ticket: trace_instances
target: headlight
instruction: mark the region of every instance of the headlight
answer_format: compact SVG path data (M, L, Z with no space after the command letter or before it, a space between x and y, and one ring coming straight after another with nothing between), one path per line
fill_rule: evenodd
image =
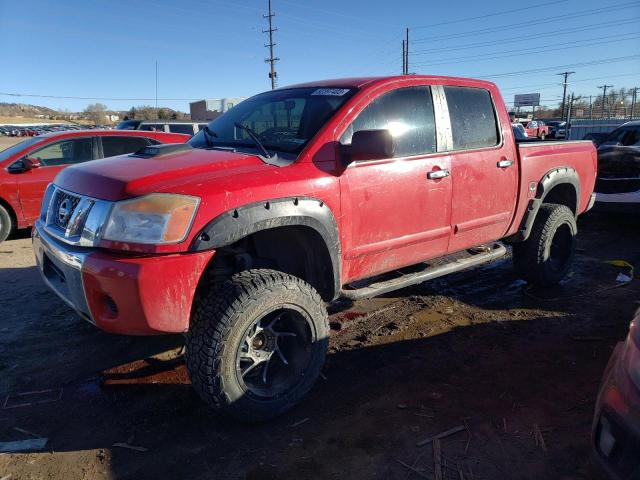
M106 240L147 244L163 244L178 243L184 240L188 233L200 201L200 198L184 195L155 193L145 196L115 203L108 218L102 238Z

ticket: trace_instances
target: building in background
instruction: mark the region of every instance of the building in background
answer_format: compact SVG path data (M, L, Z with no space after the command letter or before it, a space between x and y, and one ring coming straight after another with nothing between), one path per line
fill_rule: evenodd
M191 120L196 121L209 121L214 119L231 108L239 103L247 97L233 97L235 98L207 99L190 103L190 110Z

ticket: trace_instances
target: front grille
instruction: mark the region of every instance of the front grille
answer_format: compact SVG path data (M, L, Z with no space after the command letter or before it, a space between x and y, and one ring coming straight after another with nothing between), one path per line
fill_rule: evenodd
M57 190L54 195L52 207L50 211L51 218L48 220L51 224L55 225L63 230L66 230L70 220L81 199L81 197L71 194L61 190Z

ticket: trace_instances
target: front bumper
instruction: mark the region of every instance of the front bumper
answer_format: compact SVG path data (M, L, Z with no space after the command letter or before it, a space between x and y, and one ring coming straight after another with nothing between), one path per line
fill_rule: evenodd
M607 473L607 478L623 480L640 480L640 392L632 383L623 361L624 343L620 343L615 349L607 367L601 389L597 401L592 433L593 458L600 469Z
M193 298L202 274L215 252L210 251L182 254L160 255L129 255L105 251L95 248L78 247L66 244L57 240L43 229L42 224L38 219L32 233L33 246L38 266L45 282L53 291L85 319L107 332L132 335L143 335L184 332L188 329Z

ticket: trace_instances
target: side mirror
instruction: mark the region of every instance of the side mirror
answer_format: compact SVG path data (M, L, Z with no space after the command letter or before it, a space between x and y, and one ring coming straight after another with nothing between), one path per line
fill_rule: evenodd
M22 161L23 166L25 171L26 171L41 167L41 163L40 162L37 158L25 157Z
M394 142L390 131L385 129L378 130L361 130L353 133L350 151L350 161L367 160L376 160L392 158L394 154Z

